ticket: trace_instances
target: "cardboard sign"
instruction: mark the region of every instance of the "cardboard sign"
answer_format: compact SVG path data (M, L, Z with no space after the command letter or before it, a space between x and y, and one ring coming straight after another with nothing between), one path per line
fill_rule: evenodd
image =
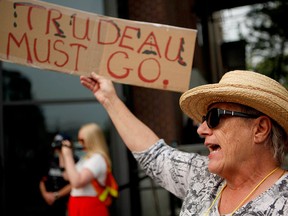
M88 75L93 71L109 78L117 82L139 86L183 92L188 89L192 67L192 63L197 30L188 29L156 24L132 21L103 16L35 0L0 0L0 60L12 62L28 66L35 67L77 75Z

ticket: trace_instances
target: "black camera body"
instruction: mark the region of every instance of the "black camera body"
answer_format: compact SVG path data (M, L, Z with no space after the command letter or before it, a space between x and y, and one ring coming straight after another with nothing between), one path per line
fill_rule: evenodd
M54 138L52 143L51 144L52 149L61 149L63 144L61 143L65 140L69 140L69 141L71 140L69 136L63 133L59 133L57 134L56 134Z
M52 142L51 147L54 149L61 149L62 147L62 141L60 140L54 140L56 141Z

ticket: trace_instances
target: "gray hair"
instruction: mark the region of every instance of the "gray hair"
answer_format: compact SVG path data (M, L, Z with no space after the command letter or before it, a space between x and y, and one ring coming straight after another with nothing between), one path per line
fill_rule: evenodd
M270 145L271 149L273 152L274 157L280 165L283 165L285 158L285 156L288 150L288 139L287 134L283 128L276 122L268 116L270 119L272 124L272 128L270 132L270 138L269 136L270 142L268 141L266 145ZM256 110L253 108L246 106L240 105L242 108L242 110L249 114L259 115L266 115Z
M287 146L288 144L287 135L284 129L278 125L275 121L272 120L272 129L270 135L270 137L272 145L274 152L274 158L276 158L280 165L281 163L281 166L284 162L286 153L287 153Z

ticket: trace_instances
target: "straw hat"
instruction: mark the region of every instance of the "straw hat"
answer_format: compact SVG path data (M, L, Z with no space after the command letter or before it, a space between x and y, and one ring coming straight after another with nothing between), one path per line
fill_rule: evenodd
M267 115L277 122L286 132L288 135L288 92L281 84L266 76L252 71L243 71L235 70L237 71L226 72L218 84L209 84L196 87L189 90L182 94L180 98L180 106L184 113L197 122L201 122L202 116L206 114L209 105L219 102L230 102L245 105L253 108Z

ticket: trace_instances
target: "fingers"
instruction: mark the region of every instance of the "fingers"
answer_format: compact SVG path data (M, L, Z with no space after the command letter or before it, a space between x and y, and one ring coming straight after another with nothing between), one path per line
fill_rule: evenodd
M92 71L91 76L87 77L89 76L85 76L81 75L80 78L81 81L90 82L94 81L92 82L98 82L98 80L102 77L100 76L94 72L93 73Z
M72 149L72 146L65 144L63 144L62 147L66 147Z
M93 89L93 86L87 81L81 79L80 81L83 86L91 90Z
M81 76L80 79L81 84L85 87L91 90L93 90L95 88L96 84L96 83L92 78L84 76Z
M82 84L82 81L84 83L91 84L95 83L95 82L92 78L84 76L80 76L80 80Z
M90 77L84 76L80 76L80 81L82 85L93 92L93 93L97 92L100 87L101 83L102 82L103 82L102 76L99 75L94 72L92 72Z
M70 141L66 140L62 141L62 146L65 147L72 148L72 143Z
M98 78L99 80L100 76L94 72L91 73L92 78L93 78L98 81Z

